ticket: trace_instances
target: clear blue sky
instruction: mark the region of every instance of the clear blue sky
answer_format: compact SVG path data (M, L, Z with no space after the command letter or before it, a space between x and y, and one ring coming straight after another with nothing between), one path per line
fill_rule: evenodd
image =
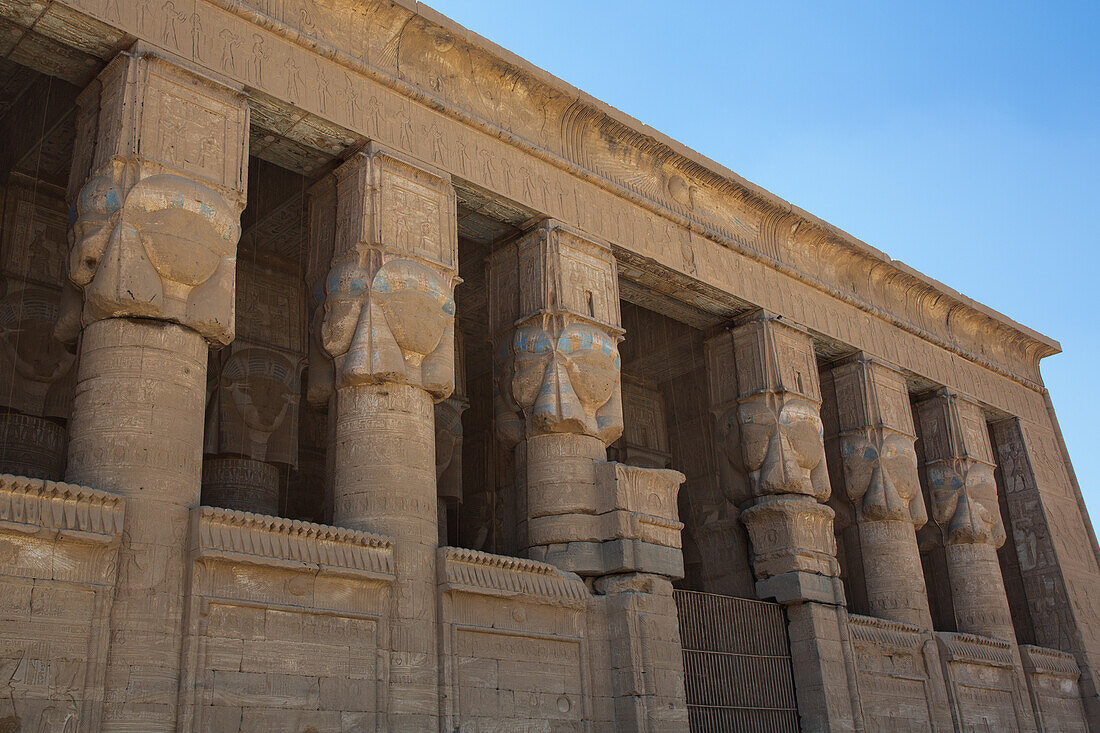
M1093 218L1100 213L1100 2L735 2L432 0L428 4L468 28L734 170L741 175L954 288L1061 342L1065 353L1043 360L1043 369L1094 524L1100 517L1100 400L1097 389L1100 352L1096 333L1100 230Z

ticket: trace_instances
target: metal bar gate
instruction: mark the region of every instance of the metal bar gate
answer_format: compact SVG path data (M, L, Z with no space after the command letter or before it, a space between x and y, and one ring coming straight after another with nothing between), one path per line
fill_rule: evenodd
M693 733L717 733L749 731L798 733L799 725L785 615L779 604L707 593L677 590L674 594L678 611L684 662L685 682L690 728Z

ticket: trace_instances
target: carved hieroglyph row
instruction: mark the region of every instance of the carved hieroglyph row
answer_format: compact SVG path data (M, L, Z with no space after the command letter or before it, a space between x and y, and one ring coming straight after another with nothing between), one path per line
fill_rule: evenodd
M495 555L478 551L444 546L438 550L440 586L444 590L537 600L542 602L584 608L590 593L581 578L548 564L520 558Z

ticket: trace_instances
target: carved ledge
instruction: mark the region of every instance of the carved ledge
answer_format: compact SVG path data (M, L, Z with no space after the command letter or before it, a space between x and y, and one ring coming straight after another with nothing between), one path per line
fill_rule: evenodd
M233 510L203 506L195 509L192 544L193 557L197 561L218 560L387 581L394 580L393 542L389 538L355 530Z
M1080 668L1075 658L1072 654L1062 651L1031 645L1020 645L1020 651L1025 672L1029 674L1048 674L1053 676L1077 680L1080 676Z
M531 601L551 605L562 605L580 608L586 606L590 594L584 582L574 574L565 572L549 564L526 559L492 554L463 548L442 547L438 550L439 584L444 591L507 597L522 596Z
M101 544L111 544L119 539L123 528L124 501L122 497L108 492L77 485L2 474L0 478L0 529L22 533L81 540Z
M948 632L936 632L935 634L944 652L944 661L949 662L972 663L1011 668L1014 663L1011 643L1004 640L964 633Z
M851 635L854 641L869 643L878 646L904 650L912 650L920 647L929 632L915 625L872 617L849 614L849 626Z

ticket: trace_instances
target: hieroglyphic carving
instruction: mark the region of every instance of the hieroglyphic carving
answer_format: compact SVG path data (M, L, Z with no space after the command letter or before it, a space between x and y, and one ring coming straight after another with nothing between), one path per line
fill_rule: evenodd
M117 57L98 77L99 104L84 107L79 126L96 130L96 145L87 179L74 199L75 218L68 276L84 290L83 323L118 316L157 318L190 326L215 343L229 343L234 333L234 257L240 233L239 216L244 204L248 111L241 94L192 72L183 71L141 48Z
M1086 709L1095 710L1096 681L1093 672L1100 643L1100 618L1095 599L1088 598L1086 590L1097 571L1093 555L1076 549L1085 539L1084 527L1072 520L1077 508L1068 498L1072 491L1064 460L1053 433L1015 417L991 424L990 434L999 469L996 476L1011 541L1005 549L1015 554L1035 640L1040 644L1073 653L1082 671L1080 689L1088 703Z
M120 496L81 486L4 475L0 477L0 722L16 729L71 731L97 729L104 698L104 665L109 639L107 618L113 597L118 547L123 525L124 502Z

